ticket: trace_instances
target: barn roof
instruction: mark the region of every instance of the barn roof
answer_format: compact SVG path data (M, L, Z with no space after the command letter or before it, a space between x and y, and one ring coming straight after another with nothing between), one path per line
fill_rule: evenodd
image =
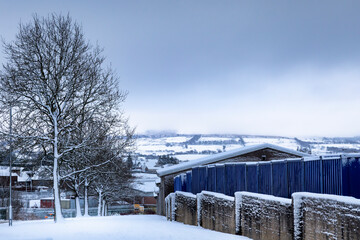
M254 145L236 149L212 155L187 162L182 163L162 169L157 170L157 173L160 177L166 175L187 170L189 170L193 167L210 164L230 158L246 154L252 152L268 148L287 153L292 154L299 157L306 157L311 155L293 150L268 143L263 143L265 144Z

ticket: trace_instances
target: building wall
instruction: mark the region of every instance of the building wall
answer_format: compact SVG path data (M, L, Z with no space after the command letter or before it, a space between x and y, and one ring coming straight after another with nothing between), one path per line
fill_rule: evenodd
M9 176L0 176L0 186L3 187L7 187L9 186L10 178ZM11 177L12 181L12 186L16 185L17 183L18 178L17 176L13 176Z
M217 164L219 163L238 162L250 162L267 161L284 159L289 158L299 158L299 156L292 154L283 152L268 148L252 152L242 155L226 159L216 162L207 165ZM174 192L174 177L182 173L185 173L192 169L187 169L182 171L167 175L161 177L161 182L159 190L158 207L158 215L165 215L165 197L170 193Z

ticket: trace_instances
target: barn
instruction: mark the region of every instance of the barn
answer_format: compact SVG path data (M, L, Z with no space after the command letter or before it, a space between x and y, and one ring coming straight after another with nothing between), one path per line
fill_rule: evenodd
M161 180L159 184L159 191L157 199L157 213L160 215L165 215L165 198L169 193L174 192L174 177L181 173L185 173L194 167L203 166L221 163L240 162L253 162L277 160L291 158L308 157L308 154L281 147L276 145L266 143L264 144L254 145L228 151L191 161L168 167L157 171L157 173Z

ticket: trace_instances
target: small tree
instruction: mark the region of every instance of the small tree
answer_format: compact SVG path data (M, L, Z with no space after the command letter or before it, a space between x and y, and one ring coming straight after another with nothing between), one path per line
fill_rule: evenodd
M162 166L168 164L178 164L179 162L179 160L175 157L168 155L161 155L163 156L159 156L157 164L158 165Z
M14 41L10 43L4 43L5 54L8 61L3 67L0 77L0 96L2 104L0 111L9 107L10 102L14 110L13 120L14 124L14 130L13 137L22 140L22 144L26 144L34 152L42 151L52 163L52 171L55 206L55 222L63 220L61 211L59 187L60 175L60 168L63 164L67 165L65 156L71 152L80 149L89 144L90 140L86 137L81 139L73 137L74 134L83 134L82 129L78 127L93 119L101 121L111 114L120 113L118 108L125 98L126 94L118 90L117 79L112 70L103 67L104 59L101 55L101 50L97 47L92 47L85 39L81 27L68 16L63 16L53 14L46 18L41 18L34 16L32 22L28 24L20 24L18 33ZM4 125L0 125L0 131L3 135L8 132ZM2 118L5 119L6 112L2 112Z
M128 169L126 162L120 158L116 158L116 161L113 161L106 165L101 168L97 169L99 178L98 176L92 183L91 186L94 191L98 194L98 216L104 216L105 205L114 201L124 199L129 196L125 193L130 189L130 185L132 177L130 169Z
M131 156L129 155L128 154L127 161L127 167L130 169L134 168L133 167L133 161Z

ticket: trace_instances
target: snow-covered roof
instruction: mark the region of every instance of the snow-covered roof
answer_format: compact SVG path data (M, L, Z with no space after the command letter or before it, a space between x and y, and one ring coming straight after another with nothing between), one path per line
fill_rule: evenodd
M168 167L163 169L157 170L157 173L160 177L166 175L191 169L193 167L210 164L215 163L219 161L238 156L246 154L252 152L268 148L287 153L292 154L299 157L307 157L311 155L305 153L282 147L267 143L263 143L265 144L254 145L228 151L217 154L212 155L195 160Z
M9 174L9 168L5 169L0 169L0 176L9 177L10 172ZM12 172L12 177L18 177L20 176L16 173Z
M133 189L147 193L153 193L157 191L158 189L157 185L156 187L156 182L159 178L156 174L142 173L136 173L132 175L135 177L134 183L133 181L132 186Z

